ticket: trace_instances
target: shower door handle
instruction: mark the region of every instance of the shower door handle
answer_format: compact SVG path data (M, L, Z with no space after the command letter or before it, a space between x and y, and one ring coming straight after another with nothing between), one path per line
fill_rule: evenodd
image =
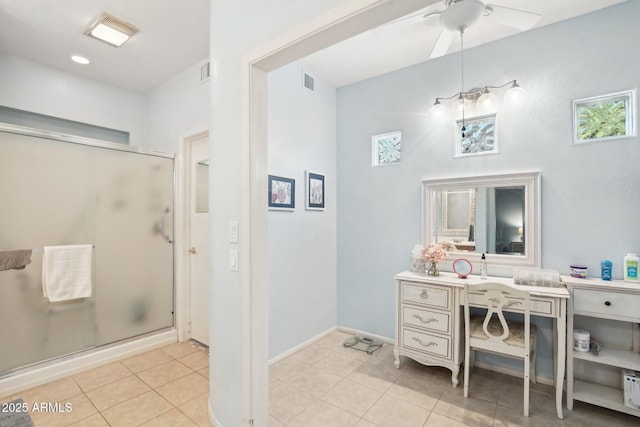
M196 248L192 246L189 250L189 251L191 254L195 254L197 253Z

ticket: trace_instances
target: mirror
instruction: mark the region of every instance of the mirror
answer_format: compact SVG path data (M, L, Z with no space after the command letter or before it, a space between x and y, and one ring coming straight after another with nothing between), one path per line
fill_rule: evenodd
M472 261L478 262L482 253L492 254L491 259L493 265L540 267L541 261L540 230L540 174L536 172L474 177L431 180L423 180L423 240L425 244L436 242L452 241L458 250L452 252L447 259L452 260L462 256Z
M209 177L209 167L208 160L203 161L196 163L195 200L195 213L205 213L209 212L209 193L208 189Z

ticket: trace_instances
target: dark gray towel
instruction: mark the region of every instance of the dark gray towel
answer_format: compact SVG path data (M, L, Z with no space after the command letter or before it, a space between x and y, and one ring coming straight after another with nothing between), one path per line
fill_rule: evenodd
M9 402L3 404L2 408L7 410L0 411L0 427L35 427L28 411L30 409L23 399L16 399L15 401Z
M31 264L32 249L22 249L20 250L10 250L0 251L0 271L3 271L13 269L24 269L26 265Z

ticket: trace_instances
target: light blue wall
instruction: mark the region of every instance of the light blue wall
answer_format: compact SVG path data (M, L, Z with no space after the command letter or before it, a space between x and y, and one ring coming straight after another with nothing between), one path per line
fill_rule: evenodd
M296 206L293 212L269 211L269 357L274 358L306 341L335 326L337 321L336 282L336 150L336 89L316 78L314 94L302 87L302 68L297 62L271 72L268 76L269 164L269 174L296 179ZM305 170L325 174L325 211L305 210ZM311 70L304 70L312 75Z
M465 89L500 84L515 79L528 90L528 104L521 110L502 110L497 114L499 154L454 159L454 121L440 121L427 113L435 98L460 92L460 54L454 54L343 88L338 90L338 324L388 337L394 337L394 274L407 268L411 247L421 241L421 183L423 179L539 170L542 176L542 266L568 274L570 263L582 263L589 267L591 275L599 275L599 261L605 257L614 261L614 276L622 278L621 261L626 252L640 252L640 227L637 222L640 209L640 148L637 137L573 146L571 100L617 91L637 88L640 83L640 59L638 55L640 1L631 1L615 7L465 51ZM403 161L398 166L371 167L370 136L395 130L403 131ZM539 340L538 366L540 375L552 378L551 321L537 318L542 334Z

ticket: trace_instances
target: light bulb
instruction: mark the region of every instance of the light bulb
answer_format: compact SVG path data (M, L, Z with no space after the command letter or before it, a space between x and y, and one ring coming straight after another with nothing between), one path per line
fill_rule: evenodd
M515 81L511 88L506 92L505 97L505 103L512 107L519 107L524 105L527 96L525 88L520 87Z
M482 113L491 113L496 111L498 100L496 95L488 91L487 91L479 97L477 101L477 106L478 110Z
M447 108L438 100L437 99L433 106L429 109L430 114L434 115L435 117L442 118L447 116Z
M471 100L465 97L461 96L453 103L452 109L456 117L462 117L464 112L465 117L473 116L475 112L475 103Z

